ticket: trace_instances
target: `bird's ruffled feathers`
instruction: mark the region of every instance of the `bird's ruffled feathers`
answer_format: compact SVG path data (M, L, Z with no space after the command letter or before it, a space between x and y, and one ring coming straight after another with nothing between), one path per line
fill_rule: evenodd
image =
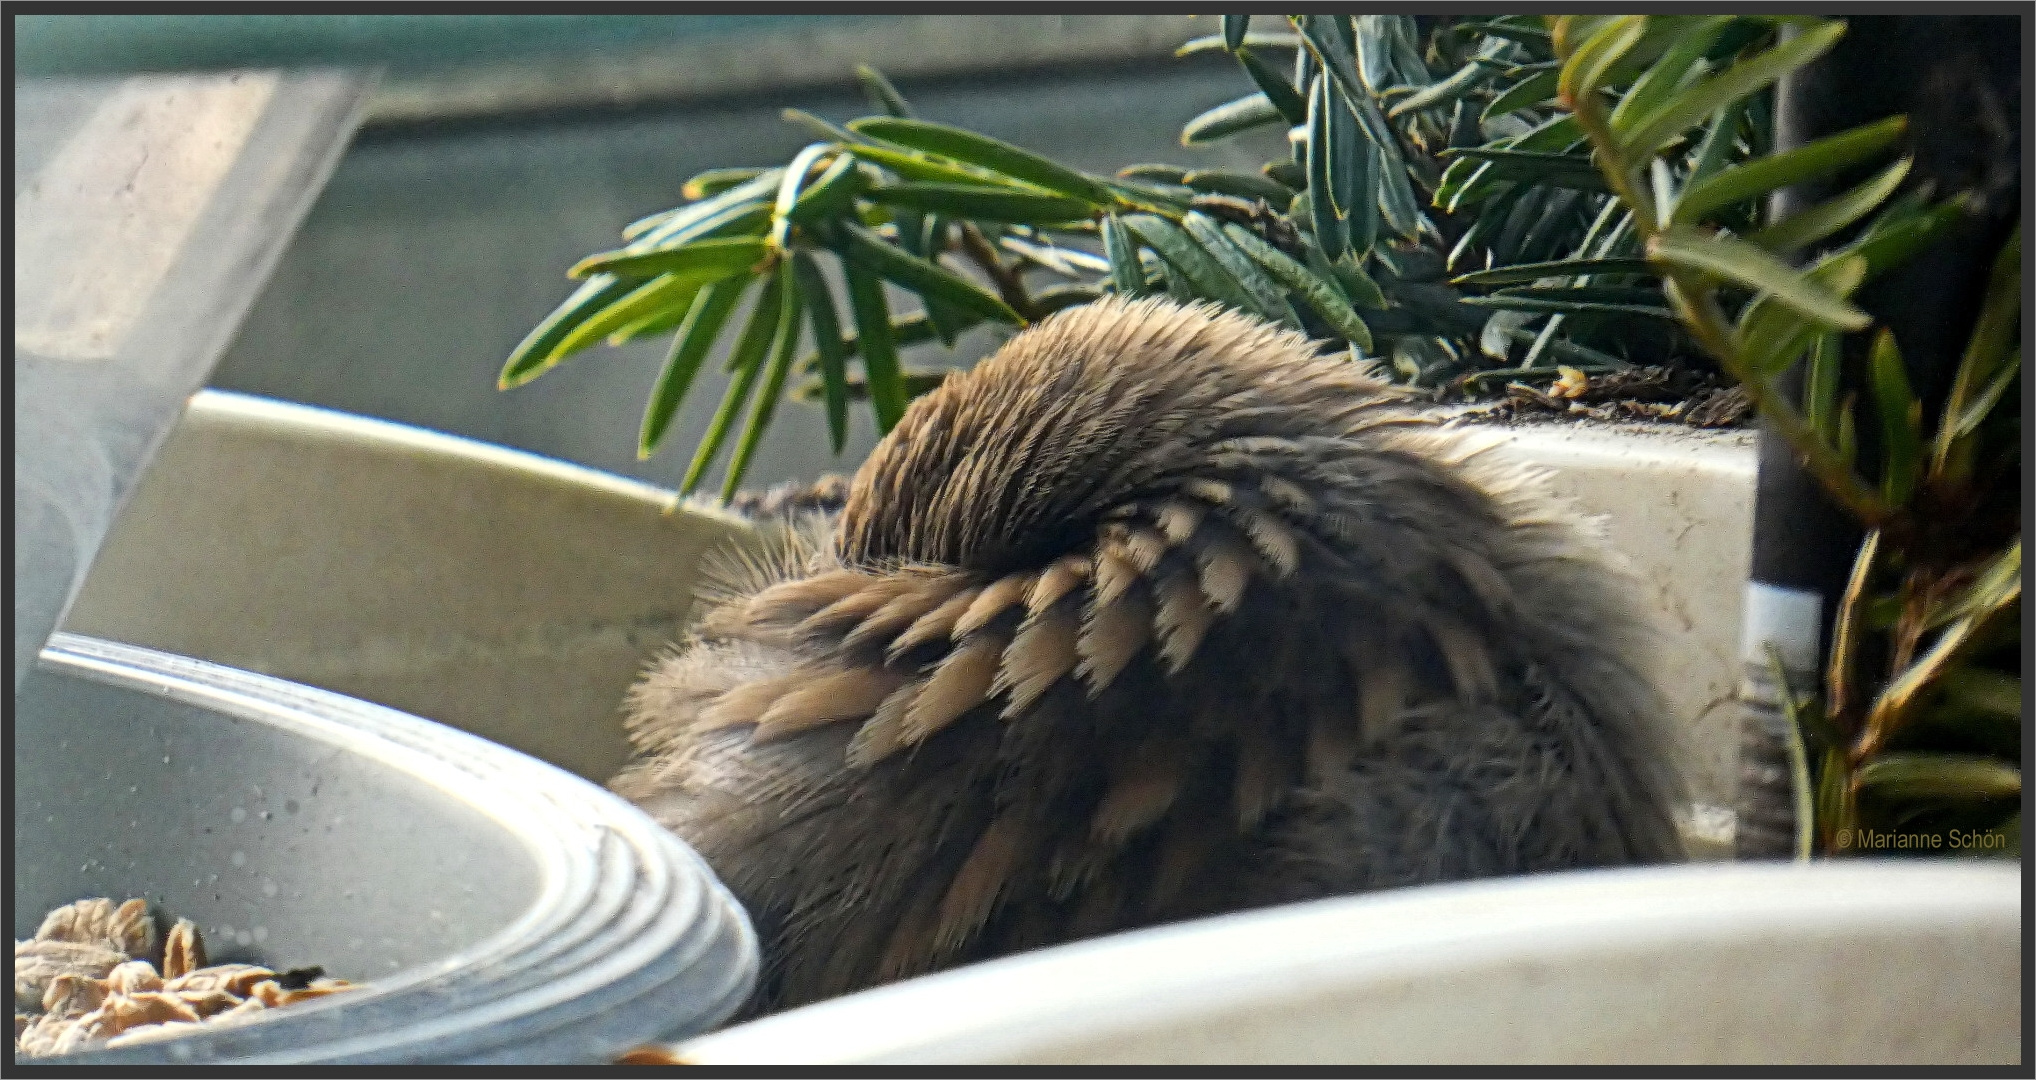
M1339 775L1404 715L1440 705L1530 710L1547 665L1535 620L1555 620L1561 642L1630 625L1565 523L1524 522L1533 504L1484 491L1437 463L1434 446L1389 389L1344 355L1320 356L1304 337L1239 316L1159 301L1102 301L1053 317L916 403L858 473L837 523L782 531L778 547L728 569L691 645L652 671L634 692L631 726L644 759L615 786L648 805L741 776L742 809L677 825L708 853L780 844L785 863L750 886L786 925L818 927L856 904L882 929L854 928L808 985L832 992L945 964L976 951L1038 944L1067 922L1099 932L1195 908L1182 893L1308 784ZM1631 675L1592 668L1556 695L1588 727L1609 711L1654 708ZM827 813L931 815L932 821L885 821L889 844L825 851ZM1598 770L1616 781L1656 751L1646 731L1614 719ZM1652 779L1630 794L1633 834L1659 834ZM895 883L876 877L886 859L915 859L939 880ZM773 756L772 747L804 739L824 752ZM778 792L783 805L760 808L758 790Z

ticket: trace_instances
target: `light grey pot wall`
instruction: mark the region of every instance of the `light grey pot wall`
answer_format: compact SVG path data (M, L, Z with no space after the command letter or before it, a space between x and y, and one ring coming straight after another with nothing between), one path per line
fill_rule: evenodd
M463 439L321 410L211 392L195 397L105 544L65 625L69 630L194 656L371 700L483 735L599 782L611 776L627 753L618 714L623 694L645 661L680 634L703 558L748 526L714 511L677 511L670 491Z

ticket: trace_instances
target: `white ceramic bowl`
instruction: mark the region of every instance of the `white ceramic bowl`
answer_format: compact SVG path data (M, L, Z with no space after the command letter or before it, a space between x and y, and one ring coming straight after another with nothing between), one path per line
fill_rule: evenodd
M275 1011L250 1022L52 1060L99 1064L598 1064L643 1041L706 1031L738 1008L756 977L757 945L740 907L698 855L625 801L559 769L457 730L306 686L133 647L59 634L23 684L14 716L14 935L29 937L47 909L87 896L139 897L198 924L213 962L257 962L279 969L316 964L364 988Z
M1561 874L1412 889L1277 908L1102 938L937 974L736 1026L676 1048L697 1064L1478 1064L1489 1065L1682 1064L2005 1065L2022 1055L2022 874L2014 861L1863 862L1736 864Z

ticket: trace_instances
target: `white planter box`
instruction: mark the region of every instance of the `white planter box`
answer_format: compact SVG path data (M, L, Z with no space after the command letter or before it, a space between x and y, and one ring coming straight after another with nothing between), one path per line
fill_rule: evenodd
M1546 471L1549 489L1602 521L1606 539L1640 583L1636 598L1656 631L1644 659L1646 672L1665 695L1679 724L1693 800L1717 811L1705 815L1692 839L1698 855L1721 855L1730 850L1730 820L1723 810L1736 804L1740 713L1733 703L1742 668L1739 658L1744 593L1751 562L1752 517L1757 466L1754 432L1629 425L1535 424L1510 427L1479 425L1452 428L1465 447Z

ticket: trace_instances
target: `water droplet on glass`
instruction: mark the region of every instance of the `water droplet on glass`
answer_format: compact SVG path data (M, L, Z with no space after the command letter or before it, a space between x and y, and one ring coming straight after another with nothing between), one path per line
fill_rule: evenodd
M246 866L247 858L245 852L237 850L231 853L230 860L231 864L237 868Z
M166 755L161 759L163 764L167 765L171 763L171 757Z
M286 812L290 814L296 814L300 808L298 801L294 799L286 800L285 807Z
M272 812L265 809L258 814L260 818L265 821L272 819Z
M246 810L242 807L234 807L231 811L229 817L232 822L237 824L243 822L246 817Z
M253 940L256 942L265 942L268 936L268 932L266 926L258 926L252 933Z
M277 895L278 891L277 885L272 881L264 881L262 888L263 894L267 897L273 897Z
M252 944L254 940L253 934L247 931L241 931L236 933L235 940L239 945L246 946Z

